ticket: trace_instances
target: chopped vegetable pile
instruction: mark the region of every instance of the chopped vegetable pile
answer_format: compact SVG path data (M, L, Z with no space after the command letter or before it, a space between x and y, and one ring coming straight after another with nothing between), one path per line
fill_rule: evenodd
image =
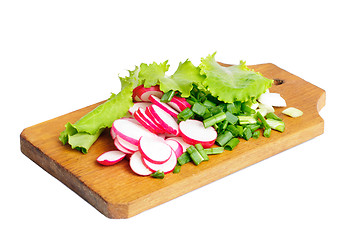
M250 69L241 61L239 65L224 67L215 62L215 53L201 60L201 64L197 68L188 60L180 64L173 75L165 75L169 68L168 62L147 64L143 63L132 71L125 77L120 77L122 89L117 95L113 94L108 100L84 116L74 124L66 123L66 128L60 135L60 141L64 144L68 143L75 149L86 153L105 128L111 128L111 135L114 140L114 145L117 149L101 155L97 160L101 165L112 165L129 156L130 167L137 175L163 178L168 172L179 173L182 165L192 161L197 166L203 161L208 161L211 154L220 154L226 150L231 151L238 145L241 139L248 140L262 136L269 138L272 130L283 132L285 128L284 121L275 114L273 106L285 107L287 102L277 93L269 93L273 81ZM303 114L299 109L288 108L283 113L293 117L298 117Z

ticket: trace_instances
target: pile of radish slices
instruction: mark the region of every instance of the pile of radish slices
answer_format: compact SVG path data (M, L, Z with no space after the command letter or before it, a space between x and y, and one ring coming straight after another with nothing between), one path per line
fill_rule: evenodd
M217 133L213 127L205 128L201 121L190 119L182 121L178 124L177 115L186 108L192 106L183 98L175 96L167 103L161 102L160 98L162 97L163 93L158 86L146 88L142 85L134 89L133 94L134 105L128 110L132 117L125 117L114 121L110 132L117 150L112 150L104 153L96 160L103 165L112 165L122 160L127 156L129 160L129 164L133 172L141 176L147 176L159 171L165 174L173 171L177 163L177 158L183 154L189 146L199 143L205 148L209 148L214 144L217 137Z

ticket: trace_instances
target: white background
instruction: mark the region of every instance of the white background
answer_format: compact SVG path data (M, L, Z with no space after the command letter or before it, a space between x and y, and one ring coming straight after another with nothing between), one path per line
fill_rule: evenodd
M14 1L0 3L1 154L0 197L1 239L118 239L131 238L204 239L208 238L239 239L359 239L358 152L358 106L357 102L358 76L358 26L359 20L356 1L217 1L74 1ZM19 136L24 128L78 109L108 98L111 92L119 92L120 86L117 76L143 62L170 60L172 67L189 58L195 63L217 50L216 59L226 63L235 63L246 59L247 64L272 63L326 90L327 102L320 114L325 119L325 134L206 186L126 220L112 220L105 217L81 198L20 153Z

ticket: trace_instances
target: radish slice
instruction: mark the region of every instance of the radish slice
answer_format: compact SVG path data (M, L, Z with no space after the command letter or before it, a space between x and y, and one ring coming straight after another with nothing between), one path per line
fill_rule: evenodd
M117 138L117 136L114 140L114 144L117 149L122 152L126 154L130 154L130 155L134 153L134 151L131 151L123 147L119 142Z
M135 102L133 106L128 109L130 110L128 110L131 115L133 116L134 114L139 108L146 109L146 107L150 106L151 104L152 106L152 103L146 102Z
M193 145L199 143L205 148L208 148L213 145L217 137L217 133L213 127L211 127L205 128L202 122L197 120L189 119L188 120L180 122L179 127L180 133L186 143Z
M126 154L120 151L116 150L112 150L104 153L97 158L97 162L102 165L107 165L105 166L113 165L116 163L117 163L123 159L126 155Z
M110 132L110 136L111 134L112 139L115 139L117 135L116 134L113 128L111 126Z
M134 98L137 102L138 101L150 102L149 96L152 95L157 96L155 97L161 98L163 94L158 85L147 88L146 88L142 85L140 85L133 90L133 100Z
M170 137L165 140L171 139L175 140L181 144L184 152L188 149L186 148L189 148L191 145L185 142L182 137Z
M152 114L150 110L151 110L150 107L147 107L145 111L146 115L151 119L153 123L155 123L158 127L159 128L161 129L161 133L165 133L166 131L166 130L161 124Z
M141 153L138 151L134 153L130 158L129 164L132 171L141 176L147 176L153 173L154 172L150 170L143 164L142 159Z
M154 172L159 171L161 171L165 173L166 174L172 172L175 167L177 163L177 159L175 154L172 149L172 153L171 156L169 160L162 164L155 164L151 162L144 158L142 158L142 162L144 166L145 166L150 170Z
M165 142L171 147L174 152L176 156L176 158L180 157L183 153L184 152L183 149L182 145L176 140L174 139L166 139Z
M134 114L135 119L145 128L151 132L155 134L157 133L155 129L156 128L152 128L154 127L152 126L147 122L140 116L139 111L136 111Z
M159 98L153 95L150 95L149 98L151 102L166 112L172 116L177 118L178 112L168 105L168 104L161 102Z
M165 132L163 128L157 123L150 118L147 113L144 109L141 108L137 110L138 113L141 118L149 125L154 129L156 133L163 133Z
M181 98L181 97L174 96L171 100L171 101L167 103L169 105L176 110L176 111L181 112L185 109L187 108L191 108L191 105L187 102L185 98Z
M139 145L139 139L143 136L156 136L156 135L147 130L142 126L126 119L118 119L113 122L113 126L115 133L123 139L135 145Z
M160 124L165 130L167 132L176 136L179 134L179 130L178 125L176 121L173 117L163 110L156 105L152 105L149 107L148 108L151 114Z
M259 102L263 104L270 105L268 106L282 107L286 107L286 101L281 97L279 93L263 93L258 99Z
M129 151L134 152L139 150L138 146L130 143L130 142L127 141L118 136L117 137L116 136L117 140L121 146L122 146Z
M171 156L172 152L172 148L161 138L157 136L153 137L142 136L139 142L139 148L142 155L145 159L152 163L159 164L165 163Z

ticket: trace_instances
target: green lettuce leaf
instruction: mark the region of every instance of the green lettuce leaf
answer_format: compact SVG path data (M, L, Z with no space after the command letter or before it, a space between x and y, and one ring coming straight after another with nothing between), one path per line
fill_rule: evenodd
M143 82L145 88L148 88L152 86L158 85L165 76L165 74L168 70L170 66L168 63L168 60L164 62L159 64L158 64L154 62L153 63L148 65L144 63L143 62L140 66L140 70L138 74L139 82Z
M240 64L228 67L224 67L218 64L215 59L215 53L202 59L200 64L201 74L205 75L206 77L202 83L212 95L218 98L218 99L227 103L232 103L236 101L246 102L255 100L272 85L272 80L264 77L261 74L250 69L241 60Z

